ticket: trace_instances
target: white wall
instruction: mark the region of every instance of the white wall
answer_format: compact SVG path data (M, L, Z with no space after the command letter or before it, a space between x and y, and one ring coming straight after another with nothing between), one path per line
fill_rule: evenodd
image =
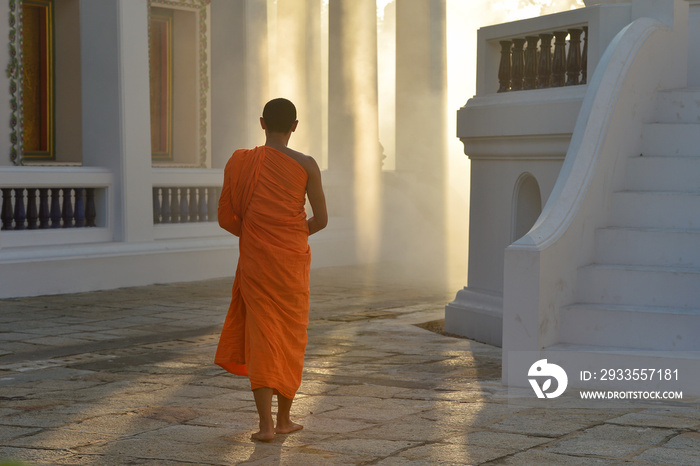
M511 92L473 97L457 114L457 134L464 144L464 150L471 160L468 282L446 309L446 331L497 345L501 345L502 321L503 271L505 249L512 241L516 190L518 181L525 172L531 174L539 186L542 202L546 202L555 183L564 159L586 89L584 85L561 88Z
M688 87L700 87L700 54L697 49L697 44L700 44L700 1L696 0L689 0L689 31L688 44L695 44L688 49Z

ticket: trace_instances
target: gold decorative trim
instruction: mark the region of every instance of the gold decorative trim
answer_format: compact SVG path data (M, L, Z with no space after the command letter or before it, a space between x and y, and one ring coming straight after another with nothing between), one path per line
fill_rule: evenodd
M153 160L158 160L173 161L173 155L173 79L172 75L173 57L173 19L172 10L159 10L170 12L170 14L162 14L154 13L154 9L149 11L149 67L152 62L150 58L154 52L151 48L153 33L151 29L155 24L160 23L166 30L166 37L165 52L167 63L166 70L160 69L161 74L165 70L165 77L161 76L161 86L164 79L166 83L164 91L162 88L158 89L161 99L165 99L167 110L165 116L164 121L159 121L161 132L164 123L165 129L165 146L164 150L155 150L155 147L163 149L162 143L154 146L154 116L153 108L151 108L151 134L152 144L151 151ZM153 69L150 67L150 85L153 86ZM150 91L151 95L157 90L151 87ZM164 137L160 132L160 139Z
M39 56L28 55L25 48L22 53L22 76L23 86L22 107L23 111L22 118L23 141L24 147L23 157L24 161L55 161L55 83L54 18L54 0L21 0L21 6L23 10L25 6L37 7L43 10L45 23L39 26L45 34L44 41L39 47L44 47L44 57L39 51ZM38 97L43 101L40 114L28 116L27 108L32 104L31 97L23 93L27 90L26 86L34 86L38 86L43 97ZM45 76L40 70L38 75L32 77L39 78L37 82L33 82L29 64L37 59L41 61L45 71ZM28 35L32 31L27 29L30 18L25 17L24 11L22 20L22 42L23 48L27 46ZM27 139L37 135L42 145L46 144L45 148L32 148ZM32 125L32 119L36 124L37 120L41 123ZM40 31L38 36L42 37Z

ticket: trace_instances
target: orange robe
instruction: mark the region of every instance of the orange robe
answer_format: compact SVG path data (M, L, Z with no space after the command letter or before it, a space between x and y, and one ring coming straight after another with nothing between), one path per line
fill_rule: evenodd
M224 184L219 204L219 224L228 230L241 209L241 199L251 199L243 217L239 243L239 259L233 286L231 303L227 314L215 357L215 363L231 373L250 377L251 389L269 387L288 398L293 398L301 383L308 324L310 253L305 208L307 173L298 162L281 152L266 146L261 146L253 149L236 151L227 164L224 174ZM257 185L253 186L246 181L258 175Z

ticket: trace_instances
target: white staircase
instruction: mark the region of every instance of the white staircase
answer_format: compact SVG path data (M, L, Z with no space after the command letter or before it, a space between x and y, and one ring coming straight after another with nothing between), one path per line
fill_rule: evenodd
M610 200L610 226L596 231L594 264L580 268L577 288L577 303L562 310L559 324L561 348L583 345L593 351L602 348L687 352L700 351L700 88L658 92L656 123L645 124L642 141L642 153L628 160L625 190L613 194Z

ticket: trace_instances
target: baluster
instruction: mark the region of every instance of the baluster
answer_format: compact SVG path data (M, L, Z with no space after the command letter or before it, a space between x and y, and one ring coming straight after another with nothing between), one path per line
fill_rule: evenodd
M208 221L217 221L218 215L218 203L219 197L218 188L213 187L208 189Z
M511 78L511 90L521 90L523 87L524 65L524 49L525 39L513 39Z
M199 198L198 196L199 202L198 201L199 220L200 222L204 222L208 221L208 213L206 196L207 194L207 188L201 187L203 188L199 188Z
M550 34L540 34L539 36L541 41L540 48L538 70L538 89L546 88L550 87L552 67L551 41L554 35Z
M86 215L85 211L83 195L83 188L75 188L75 212L74 216L75 220L75 227L80 228L85 226L85 219Z
M39 229L48 229L50 226L50 220L49 197L49 188L39 188Z
M72 194L73 188L63 188L63 210L62 214L63 222L63 228L69 228L73 227L73 219L74 211L73 213Z
M38 218L37 207L37 188L27 188L27 229L32 230L37 229L37 222Z
M565 85L566 75L566 38L569 32L565 31L555 31L554 34L555 39L553 60L552 65L552 78L551 87L561 87Z
M15 188L15 201L14 210L15 230L23 230L27 227L25 227L26 214L24 200L24 188Z
M86 202L85 211L86 227L96 227L96 216L95 193L95 188L86 188Z
M567 64L567 79L566 84L567 86L579 84L579 77L581 69L581 63L580 36L583 30L579 29L568 29L569 37L570 37Z
M584 25L583 29L584 33L583 46L583 51L581 57L581 84L587 84L587 61L588 47L587 43L588 33L588 27Z
M2 213L1 217L2 223L2 230L11 230L12 228L13 213L11 196L13 190L10 188L2 188Z
M152 191L153 203L153 221L154 225L160 223L161 206L160 201L160 188L153 187Z
M199 190L193 187L189 189L190 196L189 199L189 222L197 222L199 219L199 212L197 195Z
M179 188L168 188L170 192L170 223L179 223Z
M162 217L162 223L171 223L171 210L170 206L171 188L162 188L162 205L161 209Z
M506 92L510 90L511 72L511 41L500 41L501 49L501 56L498 73L499 85L498 92Z
M171 188L171 223L180 223L180 200L181 194L179 188Z
M188 200L188 188L180 188L180 202L179 206L180 214L180 223L186 223L188 220L189 207Z
M537 65L538 59L537 48L539 40L539 37L535 36L526 36L527 48L525 54L525 63L524 72L523 89L529 90L530 89L535 89L537 84Z
M50 213L51 219L51 228L60 228L62 215L61 213L60 194L60 188L51 188L51 209Z

